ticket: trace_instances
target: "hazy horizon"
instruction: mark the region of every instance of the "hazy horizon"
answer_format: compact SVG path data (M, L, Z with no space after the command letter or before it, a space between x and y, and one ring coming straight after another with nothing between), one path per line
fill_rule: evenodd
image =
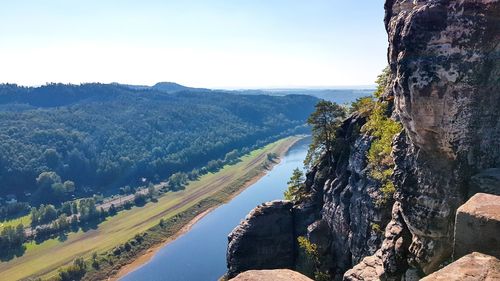
M0 84L14 84L21 87L32 87L34 88L41 87L52 84L77 85L90 84L94 83L107 84L114 84L136 86L143 87L152 87L159 83L173 83L178 84L182 86L193 88L204 88L214 90L227 90L231 91L246 90L278 91L284 91L291 90L289 91L300 90L356 90L375 89L377 84L365 85L342 85L320 86L300 86L300 85L291 87L283 86L259 87L213 87L215 88L209 87L199 86L195 87L188 84L181 84L173 81L169 81L165 80L150 84L133 84L117 82L110 82L88 81L90 82L73 83L69 82L69 83L53 81L54 82L47 82L43 84L39 84L29 85L17 83L9 82L0 82Z

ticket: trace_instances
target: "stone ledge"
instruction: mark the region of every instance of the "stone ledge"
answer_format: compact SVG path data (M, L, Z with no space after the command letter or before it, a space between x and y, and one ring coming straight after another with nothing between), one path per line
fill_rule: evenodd
M287 269L277 269L273 270L251 270L241 273L234 278L229 281L313 281L313 280L297 272Z
M423 281L476 281L489 281L500 280L500 260L494 257L475 252L465 256L443 268L420 280Z

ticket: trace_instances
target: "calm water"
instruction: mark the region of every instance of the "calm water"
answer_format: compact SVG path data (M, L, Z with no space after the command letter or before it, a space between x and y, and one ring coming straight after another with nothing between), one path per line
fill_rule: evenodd
M277 165L263 177L228 203L220 206L195 224L189 232L164 247L147 263L119 280L126 281L144 280L155 281L165 280L172 281L204 281L217 280L226 272L226 263L225 256L227 244L227 236L248 213L254 207L264 202L283 198L283 193L286 187L286 183L291 175L293 168L302 167L302 163L306 155L309 140L305 139L294 145L278 165Z

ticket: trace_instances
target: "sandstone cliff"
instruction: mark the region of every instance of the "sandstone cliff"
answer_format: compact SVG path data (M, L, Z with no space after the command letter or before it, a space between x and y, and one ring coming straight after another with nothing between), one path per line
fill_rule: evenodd
M245 220L230 233L227 257L228 265L228 276L233 277L240 272L251 269L291 268L313 275L314 269L305 257L300 253L296 237L305 236L317 246L321 261L321 269L333 275L341 275L364 257L373 254L381 245L383 237L383 228L391 218L391 201L383 205L375 204L382 196L379 182L371 178L368 174L366 155L371 143L371 137L360 133L360 129L366 122L365 116L354 114L344 122L338 131L333 163L330 167L326 161L321 161L307 173L305 188L308 195L304 200L294 203L277 201L265 204L254 209Z
M478 191L500 194L500 81L500 0L437 0L429 1L387 0L385 4L386 13L385 22L389 40L388 57L390 68L390 83L382 99L389 104L389 113L403 124L404 130L394 139L392 154L395 164L392 179L396 188L393 200L381 205L375 203L382 195L380 189L381 183L373 179L367 171L366 154L373 139L368 135L359 132L367 117L356 113L346 120L338 132L333 164L329 165L324 161L311 168L307 175L306 184L307 198L288 207L285 220L292 224L282 228L293 229L293 237L306 236L317 245L321 262L320 269L331 274L331 278L339 278L350 268L343 278L347 280L401 280L402 276L416 278L432 273L452 257L454 221L457 208ZM232 275L238 272L234 259L241 248L252 241L254 247L282 244L284 235L262 236L253 240L241 231L228 247L228 266ZM292 248L285 252L294 254L292 260L287 256L286 266L310 274L311 267L301 255L295 239ZM255 259L277 260L281 257L277 252L260 250ZM256 268L246 263L245 268Z
M398 248L393 242L383 246L385 273L399 275L407 264L427 274L437 269L442 262L450 257L453 239L453 223L456 210L470 195L469 190L472 177L486 170L500 167L500 59L500 31L499 26L500 2L487 0L437 1L399 1L386 1L386 27L389 37L388 57L391 70L394 76L392 88L395 102L395 110L406 131L395 141L394 151L396 166L394 179L397 190L392 223L402 227L399 233L410 232L408 236L401 234L402 244L410 246ZM397 256L404 257L396 262Z
M274 201L262 205L255 208L239 226L235 228L228 238L229 242L228 247L230 249L227 256L227 262L229 266L228 276L233 277L239 273L251 269L268 269L292 267L294 262L294 244L295 238L293 228L292 214L291 210L292 206L292 202L278 201Z

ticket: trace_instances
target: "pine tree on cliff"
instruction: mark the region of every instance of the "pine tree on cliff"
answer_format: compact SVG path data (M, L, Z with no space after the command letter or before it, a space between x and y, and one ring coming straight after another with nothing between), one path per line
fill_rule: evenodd
M335 134L338 127L340 126L342 119L346 117L346 112L343 107L333 102L322 100L315 107L316 109L307 120L312 127L312 134L313 138L305 163L307 165L314 164L314 162L320 154L324 152L330 165L332 164L332 153L335 140Z
M303 188L304 178L303 173L299 168L295 168L290 179L287 183L288 185L288 189L284 192L284 196L286 200L297 201L301 199L303 197L304 193Z

